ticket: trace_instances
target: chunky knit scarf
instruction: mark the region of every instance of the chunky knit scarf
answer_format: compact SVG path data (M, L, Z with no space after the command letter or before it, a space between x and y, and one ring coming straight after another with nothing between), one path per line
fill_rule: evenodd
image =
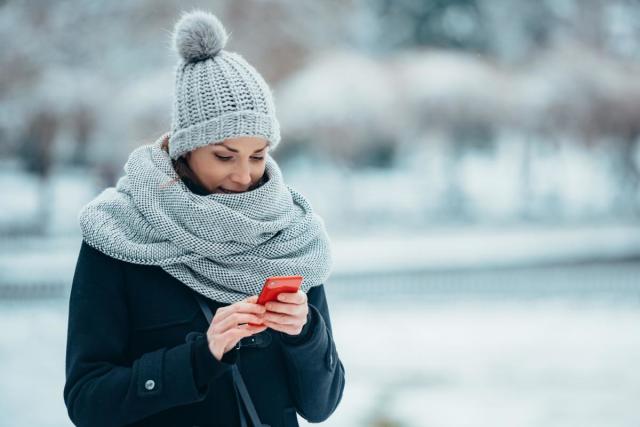
M114 187L107 188L80 211L79 220L84 240L93 247L114 258L132 263L159 266L174 277L206 297L224 303L233 303L260 292L265 279L271 276L300 275L304 277L302 290L306 292L312 287L322 284L329 275L332 263L329 242L322 219L314 213L308 201L299 193L284 183L281 171L274 159L267 155L266 172L269 178L261 187L242 193L198 195L190 191L178 177L167 153L161 149L162 137L154 143L139 147L131 153L124 167L125 173Z

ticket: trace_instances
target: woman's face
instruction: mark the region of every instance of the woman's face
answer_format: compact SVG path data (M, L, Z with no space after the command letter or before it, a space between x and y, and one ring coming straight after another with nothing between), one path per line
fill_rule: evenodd
M268 143L266 139L255 137L239 137L224 140L223 142L200 147L185 154L185 159L191 169L196 175L202 186L212 193L229 193L246 191L258 182L265 172L265 159L268 149Z

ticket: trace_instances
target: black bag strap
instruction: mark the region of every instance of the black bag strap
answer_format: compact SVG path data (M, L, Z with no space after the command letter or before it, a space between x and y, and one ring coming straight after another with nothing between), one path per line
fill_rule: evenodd
M244 405L239 402L241 402L241 398L238 389L235 385L235 379L234 382L234 388L233 386L235 396L238 403L237 407L238 411L238 414L240 422L240 427L247 427L247 422L244 409L243 408Z
M237 366L235 364L232 368L232 374L234 379L234 383L239 394L244 404L252 423L256 427L269 427L268 425L262 424L259 418L248 391Z
M201 309L207 320L209 324L212 322L213 318L213 313L210 308L208 304L204 301L202 297L198 294L196 297Z
M232 374L236 395L240 397L239 402L242 401L254 427L270 427L267 425L261 423L256 410L237 365L233 364L232 367ZM204 301L203 297L198 294L197 293L196 298L201 309L209 324L212 322L213 314L208 304ZM246 427L246 420L242 408L239 407L239 414L242 427ZM238 346L236 348L240 349L240 342L238 342Z

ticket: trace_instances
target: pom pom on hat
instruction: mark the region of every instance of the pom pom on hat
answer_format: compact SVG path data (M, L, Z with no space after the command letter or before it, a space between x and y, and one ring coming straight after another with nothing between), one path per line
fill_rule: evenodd
M193 62L205 60L209 58L213 58L217 53L225 47L228 37L226 30L216 16L210 13L198 10L184 13L175 26L173 38L175 48L185 62Z
M231 138L246 136L262 137L268 141L272 151L276 148L281 138L272 92L263 77L239 54L222 50L225 46L228 36L220 21L211 13L197 9L181 15L175 26L173 34L173 46L180 56L175 72L175 85L169 153L174 161L184 154L198 148Z

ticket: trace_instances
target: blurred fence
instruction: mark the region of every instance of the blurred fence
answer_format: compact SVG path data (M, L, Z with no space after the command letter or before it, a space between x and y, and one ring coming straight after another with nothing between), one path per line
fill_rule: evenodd
M574 298L621 299L640 302L640 258L623 261L548 265L529 267L520 267L492 269L475 269L440 271L393 271L372 274L338 275L331 277L328 289L331 296L342 300L361 301L370 299L399 300L431 300L461 298L484 298L498 300L508 298Z

